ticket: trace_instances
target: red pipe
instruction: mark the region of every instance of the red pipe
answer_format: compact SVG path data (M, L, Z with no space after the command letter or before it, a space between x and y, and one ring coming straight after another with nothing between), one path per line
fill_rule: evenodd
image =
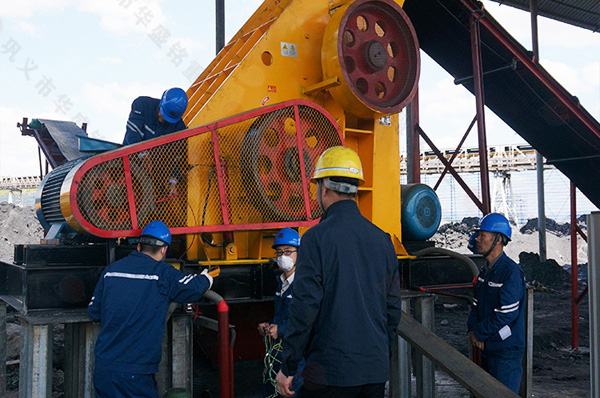
M218 319L218 345L219 367L220 398L233 398L233 373L232 348L230 343L229 322L229 308L224 299L217 304Z

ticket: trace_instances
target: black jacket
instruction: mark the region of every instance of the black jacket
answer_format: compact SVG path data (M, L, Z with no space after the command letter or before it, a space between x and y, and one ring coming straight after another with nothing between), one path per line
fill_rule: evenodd
M345 200L332 204L324 214L319 224L304 233L299 251L293 297L290 308L290 315L283 344L284 349L282 372L286 375L293 375L303 355L307 359L303 374L305 380L329 386L354 386L387 381L389 376L389 343L400 320L401 304L398 262L394 247L389 236L361 215L355 201Z

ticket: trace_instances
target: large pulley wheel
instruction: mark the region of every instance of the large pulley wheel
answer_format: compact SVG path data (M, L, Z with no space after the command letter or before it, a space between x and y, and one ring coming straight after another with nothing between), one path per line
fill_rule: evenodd
M269 221L294 221L307 219L304 194L304 189L300 159L300 152L304 163L305 177L304 181L308 182L314 170L314 166L321 153L331 146L340 145L341 141L336 129L326 117L314 109L300 107L299 123L296 122L292 108L285 108L260 117L255 121L244 139L241 156L241 167L249 199L254 203ZM316 199L309 197L310 219L321 215ZM302 150L299 150L297 134L300 134Z
M417 88L420 61L418 44L415 31L407 15L394 0L358 0L335 11L325 30L322 52L322 66L325 80L338 77L342 84L329 90L346 111L362 117L371 117L376 114L389 114L398 112L412 100Z

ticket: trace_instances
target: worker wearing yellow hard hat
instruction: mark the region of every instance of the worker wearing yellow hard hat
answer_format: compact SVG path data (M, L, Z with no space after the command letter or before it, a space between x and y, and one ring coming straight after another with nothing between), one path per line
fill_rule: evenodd
M301 397L324 396L350 396L383 397L385 384L389 377L389 348L401 316L401 304L398 263L394 247L389 236L361 215L355 199L360 185L364 180L362 164L356 152L347 147L337 146L325 151L318 160L311 180L317 184L316 197L323 212L320 222L305 233L298 254L294 293L294 298L291 302L286 334L283 340L283 352L281 369L277 376L277 390L283 396L291 396L293 377L304 355L306 362L303 373L304 383L298 392Z

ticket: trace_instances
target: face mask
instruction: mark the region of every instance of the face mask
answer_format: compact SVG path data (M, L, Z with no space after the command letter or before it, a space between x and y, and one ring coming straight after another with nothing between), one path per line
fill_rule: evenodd
M291 257L283 255L277 258L277 263L280 269L285 272L289 272L294 266L294 261Z

